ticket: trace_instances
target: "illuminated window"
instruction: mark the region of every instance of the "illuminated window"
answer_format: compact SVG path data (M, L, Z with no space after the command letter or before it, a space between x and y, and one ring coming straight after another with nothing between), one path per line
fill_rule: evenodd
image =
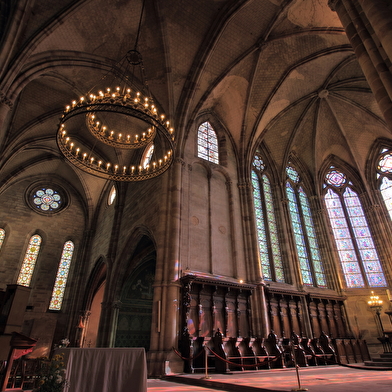
M141 163L143 168L146 169L149 164L150 164L154 151L154 144L152 143L148 145L143 155L142 159L142 163Z
M60 310L61 308L65 290L70 266L74 249L74 245L72 241L67 241L64 246L56 277L54 286L52 296L49 307L50 310Z
M52 212L53 211L58 210L62 202L60 194L55 190L51 188L41 188L36 191L33 196L33 201L37 208L43 211L48 211Z
M300 268L303 283L306 285L322 287L327 287L325 275L322 263L310 208L307 196L301 184L301 179L295 168L289 164L286 169L287 178L286 183L286 192L288 199L289 210L294 237Z
M109 193L108 200L108 205L112 205L116 197L116 187L113 185Z
M380 156L376 171L377 171L377 179L379 188L381 192L382 197L391 219L392 219L392 152L386 149L383 149Z
M0 250L1 248L5 238L5 230L1 228L0 229Z
M325 177L325 201L336 244L346 283L349 288L382 287L387 286L379 259L364 213L361 203L357 194L352 188L352 184L342 172L331 166Z
M259 156L256 156L253 163L252 178L253 192L256 221L256 226L261 266L262 272L264 279L280 282L285 281L277 228L274 208L271 188L269 179L263 172L265 167L263 162Z
M216 134L209 122L205 122L199 126L198 131L198 157L214 163L219 164L218 143L217 139Z
M17 282L17 284L24 286L29 287L30 283L34 270L35 265L38 255L40 248L42 238L38 235L33 235L30 240L19 275Z

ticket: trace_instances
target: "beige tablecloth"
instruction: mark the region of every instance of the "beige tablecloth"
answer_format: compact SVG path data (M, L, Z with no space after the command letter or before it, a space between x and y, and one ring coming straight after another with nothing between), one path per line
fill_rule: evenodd
M147 376L146 357L144 348L62 348L57 350L57 353L64 353L64 358L66 362L66 377L69 384L65 391L72 392L147 392Z

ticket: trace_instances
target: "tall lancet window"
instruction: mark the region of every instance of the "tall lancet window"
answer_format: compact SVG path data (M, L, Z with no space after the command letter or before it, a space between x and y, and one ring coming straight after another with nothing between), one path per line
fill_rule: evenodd
M50 303L49 308L51 310L60 310L61 308L64 295L70 266L74 249L74 245L72 241L67 241L64 245L58 269L54 286Z
M285 282L285 280L277 227L273 202L272 192L270 182L267 176L264 172L265 166L260 157L256 155L253 162L252 179L254 203L259 252L260 256L262 272L264 279L280 282Z
M1 248L5 238L5 234L6 234L4 229L0 228L0 250Z
M24 286L29 287L30 283L34 270L36 262L40 248L42 240L40 236L36 234L31 237L29 243L24 259L20 272L18 277L17 284Z
M379 158L379 159L376 171L377 171L377 180L380 191L385 204L390 216L392 221L392 151L385 149L383 149Z
M332 165L325 176L325 201L345 279L348 288L383 287L387 285L381 265L366 219L362 206L357 194L353 189L353 184L347 179L346 175L335 168Z
M307 196L301 184L301 179L295 168L290 163L286 168L287 179L286 180L286 192L288 199L289 210L294 237L300 268L303 284L311 286L323 287L327 287L326 279L321 259L312 216Z
M214 163L219 165L219 160L218 143L216 134L214 130L209 122L204 122L199 126L198 131L198 139L197 143L198 149L198 157Z

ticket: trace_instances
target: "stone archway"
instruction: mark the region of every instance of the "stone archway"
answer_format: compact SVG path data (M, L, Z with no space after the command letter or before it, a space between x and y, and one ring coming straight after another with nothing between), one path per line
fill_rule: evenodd
M155 259L151 259L143 263L131 273L124 285L121 297L121 309L119 310L116 335L115 343L115 347L144 347L148 352L150 345L151 326L152 318L153 294L153 286L155 275Z

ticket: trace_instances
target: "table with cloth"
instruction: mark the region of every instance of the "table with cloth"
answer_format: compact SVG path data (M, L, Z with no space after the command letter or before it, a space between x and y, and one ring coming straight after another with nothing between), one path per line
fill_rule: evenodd
M147 375L146 356L144 348L60 348L56 350L56 354L63 355L66 369L66 377L68 384L64 392L85 392L89 391L100 392L122 392L126 391L139 392L147 392Z

